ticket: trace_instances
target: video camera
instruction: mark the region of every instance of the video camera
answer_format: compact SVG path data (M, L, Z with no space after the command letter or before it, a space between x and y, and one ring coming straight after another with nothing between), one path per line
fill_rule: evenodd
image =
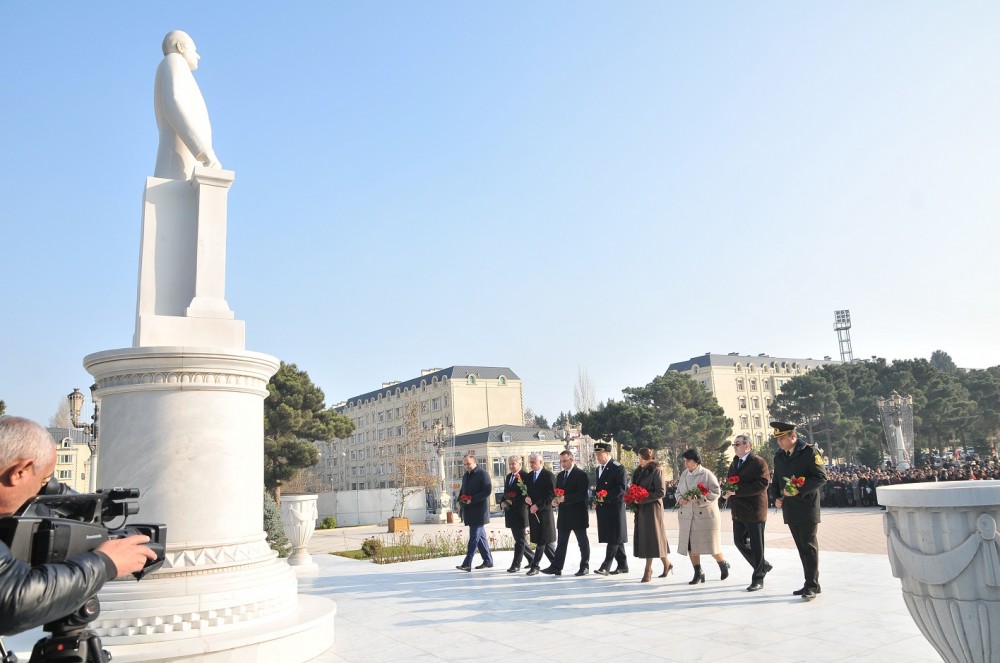
M139 490L134 488L113 488L86 494L76 493L53 478L35 498L25 504L15 516L0 518L0 540L6 544L14 557L33 566L60 562L93 550L108 540L124 538L136 534L144 534L151 539L146 545L156 554L155 560L148 560L142 569L132 574L138 580L161 567L165 560L166 524L135 524L126 526L127 518L139 512ZM44 630L52 634L36 643L29 663L49 661L110 661L110 655L102 649L98 636L85 627L101 613L96 595L87 598L82 606L72 613L44 625ZM0 655L4 661L17 659L7 653L0 642Z

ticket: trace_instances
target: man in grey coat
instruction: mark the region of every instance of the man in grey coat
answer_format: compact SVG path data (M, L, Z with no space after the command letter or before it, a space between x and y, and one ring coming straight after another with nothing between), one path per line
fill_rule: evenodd
M485 524L489 523L489 500L492 494L491 480L488 474L478 466L475 456L470 453L463 458L463 464L466 470L462 480L459 499L463 504L463 521L469 528L469 539L466 558L456 568L462 571L471 572L473 558L478 549L483 561L476 569L492 568L494 563L485 532Z

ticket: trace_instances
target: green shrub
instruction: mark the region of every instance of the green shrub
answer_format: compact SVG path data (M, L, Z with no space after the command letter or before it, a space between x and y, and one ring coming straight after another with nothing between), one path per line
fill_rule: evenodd
M364 540L361 548L364 554L368 557L375 557L383 546L382 542L377 538L373 537L369 537Z
M323 518L320 524L320 529L335 529L337 526L337 522L335 517L331 516L328 516Z
M277 551L280 558L289 557L291 550L291 546L284 530L280 515L280 509L269 491L264 490L263 528L266 534L266 540L271 549Z

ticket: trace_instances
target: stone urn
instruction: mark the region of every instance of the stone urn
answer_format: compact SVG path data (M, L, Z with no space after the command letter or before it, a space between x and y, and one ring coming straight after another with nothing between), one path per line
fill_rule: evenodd
M281 499L281 519L292 548L292 552L286 561L297 574L309 571L315 571L319 569L308 552L308 544L314 532L318 515L317 502L319 497L315 494L282 494Z
M986 663L1000 661L1000 634L995 627L1000 621L1000 540L997 535L997 523L1000 518L1000 481L956 481L880 487L877 494L880 503L887 508L884 518L884 530L888 539L888 553L893 575L901 580L904 600L913 619L944 660L951 662Z

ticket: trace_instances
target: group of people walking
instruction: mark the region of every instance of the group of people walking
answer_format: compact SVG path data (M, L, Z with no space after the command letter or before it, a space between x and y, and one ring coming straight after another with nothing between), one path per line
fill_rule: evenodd
M728 579L730 567L721 550L721 517L717 500L726 497L732 513L734 543L753 570L748 592L760 591L771 566L764 557L764 530L770 493L783 513L802 559L805 579L802 589L792 592L809 601L819 593L817 529L819 521L819 489L826 480L822 457L813 446L798 440L793 425L772 422L780 450L775 456L774 482L767 461L752 452L747 436L737 436L733 442L734 456L724 484L704 465L696 448L682 453L685 469L677 483L679 535L678 552L690 558L693 569L692 585L706 582L701 556L710 555L717 563L721 580ZM590 574L589 507L590 475L576 465L571 451L561 451L558 475L544 467L541 454L531 453L525 469L520 456L510 456L500 505L514 541L514 556L507 573L518 573L526 562L528 576L563 574L571 535L580 547L580 565L574 576ZM604 576L630 573L627 553L627 507L635 510L633 556L645 562L640 582L651 582L655 560L662 562L661 579L672 571L663 508L667 480L652 448L638 449L638 466L629 479L625 467L611 457L612 445L600 441L593 447L597 463L593 484L598 541L607 545L604 558L594 573ZM494 562L485 534L492 488L490 479L471 454L462 459L466 469L459 498L464 503L463 520L470 529L469 551L458 569L469 573L477 550L483 559L476 569L493 568Z

